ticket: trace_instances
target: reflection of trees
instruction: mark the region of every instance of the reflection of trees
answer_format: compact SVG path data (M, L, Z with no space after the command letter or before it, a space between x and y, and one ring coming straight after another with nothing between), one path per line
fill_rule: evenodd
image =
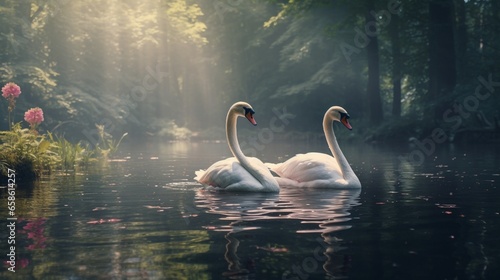
M24 218L28 218L49 217L57 215L57 207L55 207L58 201L58 197L57 192L53 186L53 182L47 181L35 181L32 186L18 188L16 194L16 216Z
M118 166L112 161L108 166L99 172L91 172L87 175L60 177L54 180L37 182L32 189L20 191L16 196L16 214L19 218L16 253L18 257L16 276L20 279L49 279L70 278L93 279L207 279L206 273L208 265L200 261L190 261L209 251L209 236L205 230L181 230L186 221L180 218L176 208L164 207L164 213L155 208L143 207L152 201L147 196L143 205L141 200L145 195L138 179L134 182L123 175L131 172L123 162ZM6 269L0 273L0 279L11 279ZM103 223L88 223L97 220Z
M394 267L392 278L407 278L409 270L415 278L424 278L433 275L437 278L445 278L484 279L498 272L491 259L499 254L495 233L499 231L498 218L493 206L498 204L498 196L495 190L498 183L498 172L492 167L498 166L499 158L498 147L484 146L465 147L456 145L439 144L431 155L425 155L425 161L420 165L408 159L408 152L421 151L418 146L402 147L362 147L363 153L354 154L355 162L364 162L358 168L361 182L365 182L363 207L358 209L359 216L364 217L356 226L357 230L351 233L350 239L370 244L362 248L362 253L356 256L356 263L362 263L363 270L353 269L349 276L355 278L366 278L372 275L382 275L391 270L390 266Z
M343 250L342 241L333 235L339 231L351 228L349 210L354 206L359 205L358 198L361 190L318 190L283 188L279 194L250 194L218 193L199 191L196 195L196 206L206 209L206 213L221 215L220 220L230 222L226 225L209 227L215 231L226 231L225 239L227 240L226 251L224 256L228 264L228 270L224 275L228 277L234 277L254 273L253 257L241 259L238 255L238 247L243 255L252 255L249 251L242 251L245 247L240 246L244 239L238 238L255 230L267 232L266 226L271 222L275 230L279 229L281 225L293 221L300 223L300 227L294 234L283 230L276 234L280 237L280 242L290 241L278 246L270 244L255 244L250 247L267 252L267 256L258 260L262 263L271 264L281 273L289 271L294 263L291 252L301 252L301 256L314 262L317 269L323 267L324 272L330 275L342 275L349 264L349 256L339 256L338 251ZM302 243L295 234L310 234L320 233L313 243ZM278 253L280 261L275 260ZM302 261L297 263L300 269ZM267 242L273 238L266 238Z
M33 184L28 186L24 185L16 191L16 216L18 217L17 224L16 249L19 262L17 266L16 275L23 279L42 279L46 272L53 268L60 268L60 263L53 261L49 262L45 260L49 260L59 259L53 257L55 251L52 247L52 240L57 238L60 228L53 226L53 222L50 222L51 218L56 217L60 218L61 212L60 204L67 192L75 192L75 186L80 186L85 177L72 175L66 176L57 173L57 180L53 177L38 181L33 182ZM0 274L0 278L2 278L4 274Z
M144 207L136 197L142 192L137 188L113 187L109 188L103 187L96 193L86 193L81 200L81 204L71 205L75 209L69 212L76 217L60 222L64 238L58 238L56 246L71 246L71 251L60 250L50 259L62 259L66 268L77 270L74 274L80 277L96 279L119 279L123 278L134 279L203 279L208 265L201 263L193 263L185 261L208 251L209 245L207 232L203 230L172 230L180 227L177 223L186 221L171 218L172 213L169 207L164 207L160 213L156 207ZM43 275L48 275L57 271L56 267L52 267ZM114 181L105 177L98 180L106 184ZM88 223L97 220L103 223Z

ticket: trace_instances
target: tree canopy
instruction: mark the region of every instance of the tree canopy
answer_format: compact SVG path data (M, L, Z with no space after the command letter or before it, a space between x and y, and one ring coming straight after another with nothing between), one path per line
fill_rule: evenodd
M361 1L301 0L253 0L249 1L153 0L148 1L90 0L74 1L0 0L0 81L18 83L24 89L13 118L19 122L25 109L36 106L45 108L45 129L91 141L96 135L95 124L103 124L111 134L158 135L181 138L219 126L230 104L243 99L254 105L259 118L268 119L274 114L273 109L286 107L287 111L299 116L287 129L301 131L319 131L321 116L329 106L338 105L346 107L359 127L365 128L365 138L402 138L423 136L437 125L451 131L476 127L498 128L498 92L500 47L500 39L495 35L500 26L500 2L487 0L426 0L422 1L368 0ZM0 127L7 128L6 103L2 101Z

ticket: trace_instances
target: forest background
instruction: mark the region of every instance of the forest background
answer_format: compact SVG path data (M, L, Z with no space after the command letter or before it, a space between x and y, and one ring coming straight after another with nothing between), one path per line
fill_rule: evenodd
M480 132L478 140L486 140L481 131L499 131L500 51L500 1L486 0L368 0L358 1L336 0L244 0L151 0L147 1L127 0L0 0L0 82L16 82L23 90L12 119L22 122L23 112L32 107L42 107L46 118L39 128L63 135L69 139L82 140L95 144L98 139L96 124L104 125L108 133L119 136L127 131L132 138L159 137L170 139L224 139L223 123L227 108L236 101L245 100L254 106L257 121L266 128L274 117L282 118L286 131L279 131L283 137L296 138L321 135L321 117L331 105L341 105L349 111L354 129L349 137L369 142L406 141L411 137L422 139L439 131L451 139L463 132ZM8 128L6 99L0 105L0 131Z

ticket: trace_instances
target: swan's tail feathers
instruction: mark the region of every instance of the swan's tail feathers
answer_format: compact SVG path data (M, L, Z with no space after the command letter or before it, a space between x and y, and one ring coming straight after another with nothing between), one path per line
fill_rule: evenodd
M196 175L194 178L194 180L198 181L199 183L205 173L205 170L199 169L201 170L195 171L195 175Z

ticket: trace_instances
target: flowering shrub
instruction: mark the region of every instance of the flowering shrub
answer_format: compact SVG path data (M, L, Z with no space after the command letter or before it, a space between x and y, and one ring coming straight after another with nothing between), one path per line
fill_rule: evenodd
M98 150L91 150L79 143L73 144L61 137L55 137L51 133L39 134L36 129L44 120L44 114L42 109L38 107L32 108L26 111L24 115L24 120L29 124L30 128L23 128L21 123L15 123L11 122L10 114L15 108L15 102L21 93L20 87L14 83L7 83L2 89L2 97L6 98L9 103L8 111L9 113L9 130L5 131L0 131L0 175L6 175L8 168L15 169L17 174L21 174L26 178L36 178L40 176L44 170L49 171L56 168L66 171L75 169L76 164L86 165L92 160L94 156L100 156L105 159L110 152L115 152L120 142L116 143L110 138L105 136L104 127L102 127L101 140L102 144L95 148Z
M30 109L26 112L25 113L24 118L31 126L40 124L44 119L42 109L41 109L37 107L35 108Z
M24 116L25 121L29 123L30 125L31 130L34 132L36 131L36 127L44 120L43 113L42 109L38 107L34 108L32 108L27 111Z
M18 98L21 92L20 88L17 84L13 83L8 83L3 87L2 88L2 96L7 99L13 99Z
M53 144L46 139L45 135L39 135L26 128L22 128L20 123L15 123L9 131L0 131L0 161L5 162L1 173L6 174L5 170L6 166L17 171L15 172L27 178L36 178L40 176L43 170L50 170L52 167L57 165L59 161L58 155L53 152L55 148Z
M3 87L2 88L2 96L7 99L9 103L8 110L9 114L8 115L9 128L13 127L12 126L11 119L11 114L15 107L16 99L17 98L18 98L21 93L20 87L16 84L11 82L7 84Z

